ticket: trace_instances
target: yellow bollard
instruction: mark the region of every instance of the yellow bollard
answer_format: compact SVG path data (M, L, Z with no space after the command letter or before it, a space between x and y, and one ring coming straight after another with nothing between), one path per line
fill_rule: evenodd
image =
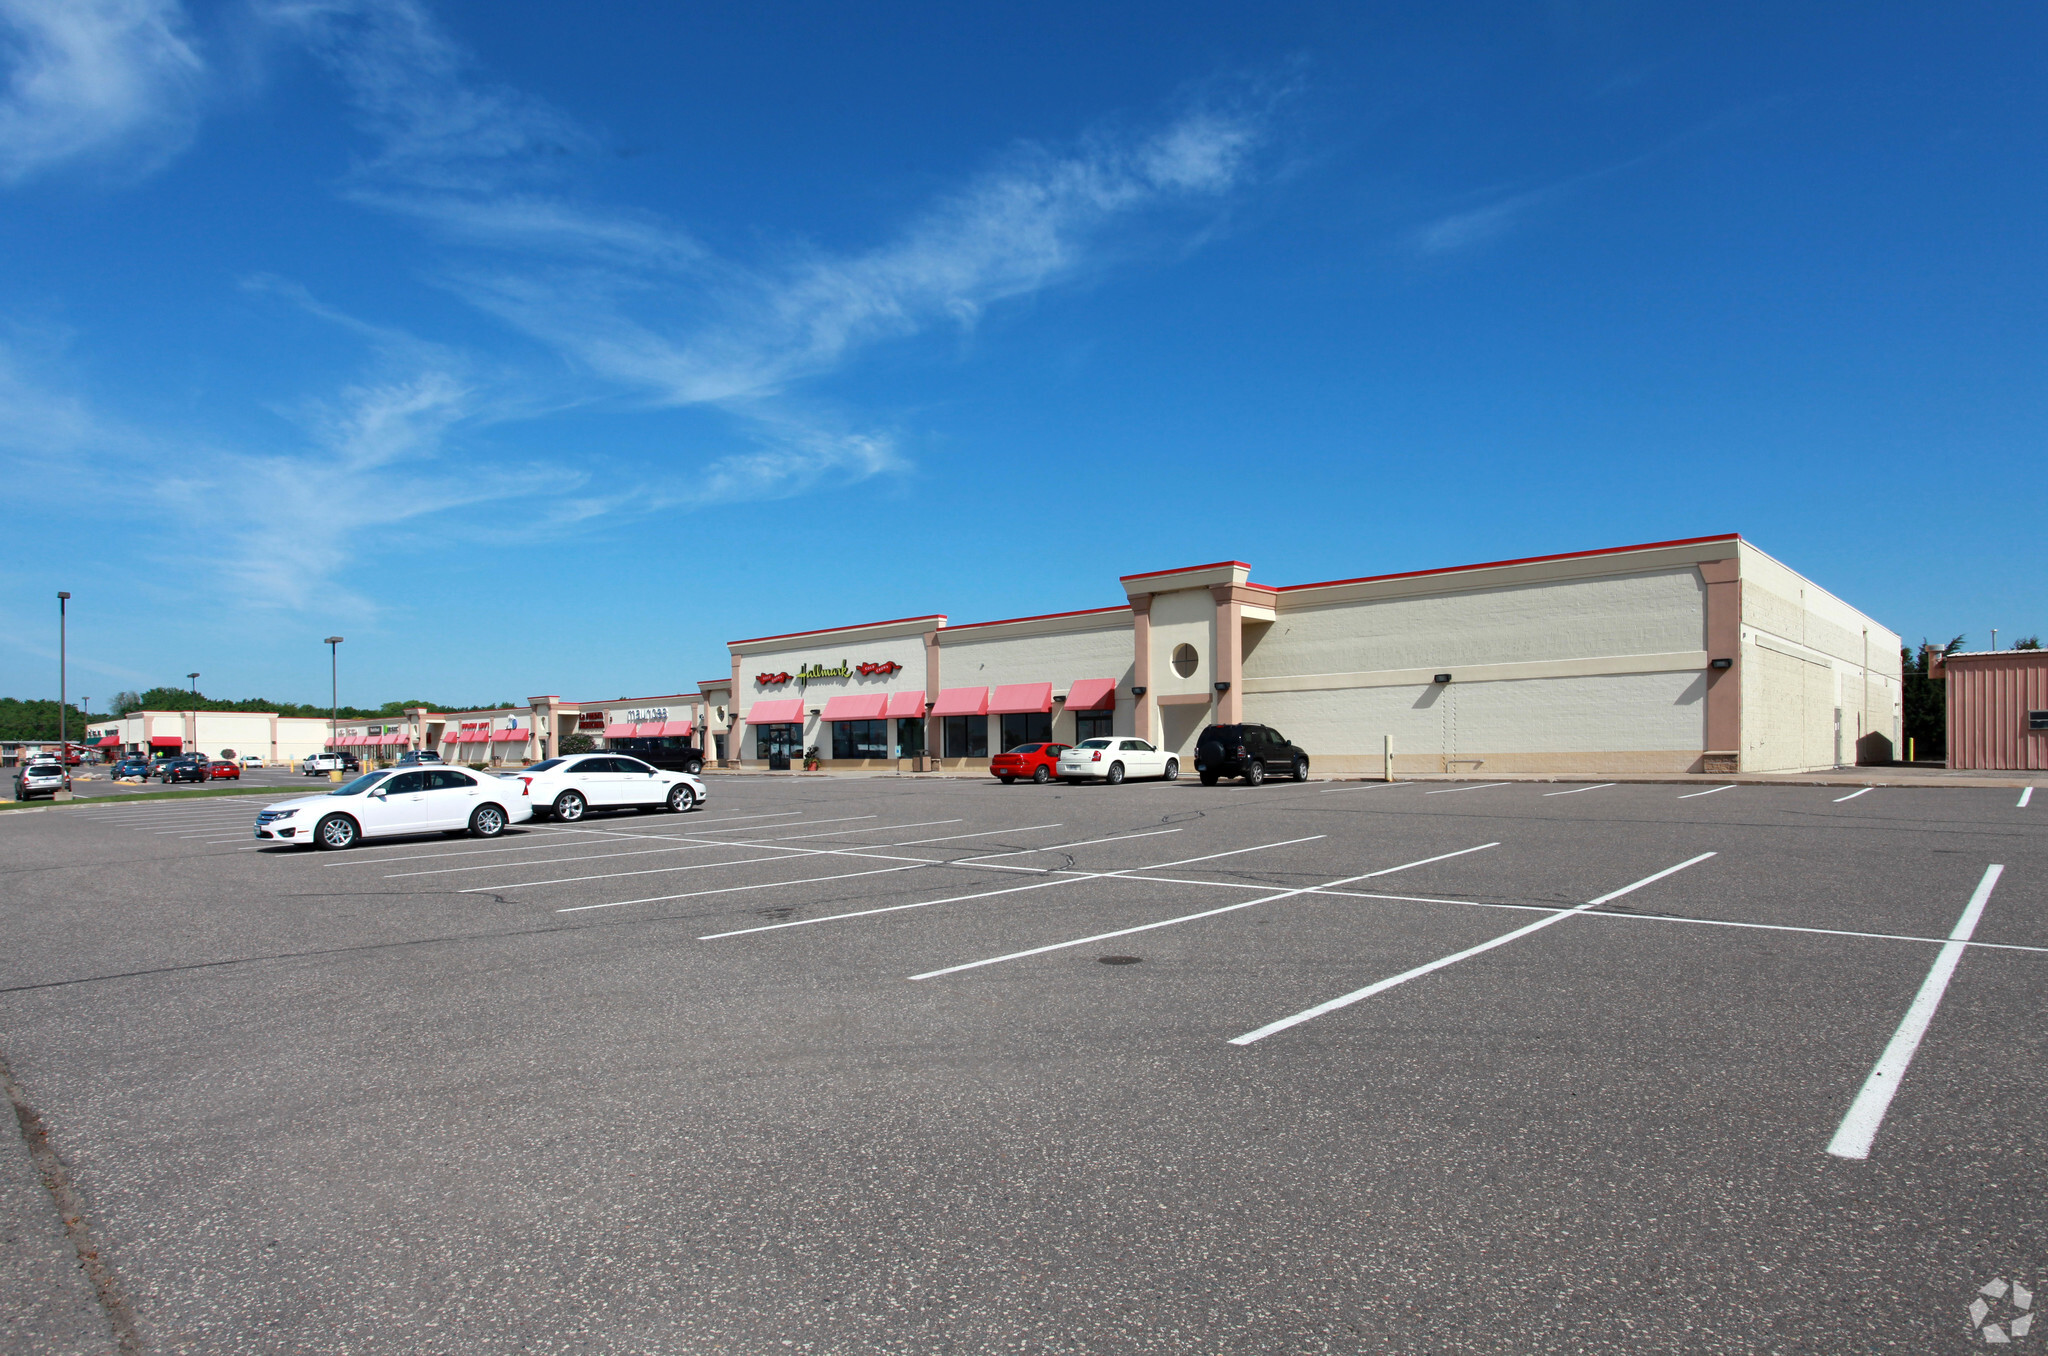
M345 773L342 769L337 768L330 770L329 777L330 781L337 783L343 781Z

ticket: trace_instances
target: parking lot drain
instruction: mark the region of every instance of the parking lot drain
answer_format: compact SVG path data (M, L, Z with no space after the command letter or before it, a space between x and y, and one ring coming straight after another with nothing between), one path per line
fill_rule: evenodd
M1099 963L1107 965L1127 965L1140 963L1142 958L1134 956L1113 955L1098 958Z

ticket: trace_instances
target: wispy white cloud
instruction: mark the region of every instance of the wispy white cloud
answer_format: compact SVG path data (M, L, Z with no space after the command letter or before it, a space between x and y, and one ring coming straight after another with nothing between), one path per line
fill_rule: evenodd
M1423 255L1438 255L1480 245L1507 232L1529 212L1555 197L1578 179L1572 179L1559 184L1509 195L1480 207L1446 215L1414 232L1412 244Z
M445 36L417 0L284 0L269 11L322 54L340 77L375 148L354 167L344 186L352 199L417 218L473 253L448 265L445 283L476 306L559 353L602 384L650 406L709 406L727 414L750 449L677 456L672 487L639 500L651 504L791 495L822 483L868 478L907 464L890 433L848 429L811 411L793 390L797 382L839 369L864 347L942 327L972 327L990 306L1039 291L1097 266L1114 225L1163 208L1214 203L1246 180L1264 128L1262 107L1197 106L1145 133L1099 132L1066 149L1020 145L997 165L913 216L892 238L853 253L802 249L763 263L721 259L686 231L645 215L579 202L565 185L570 167L599 141L567 116L516 92L480 83L471 58Z
M0 181L15 182L53 165L86 158L119 160L147 167L182 148L192 135L203 68L177 0L0 0L0 67L6 86L0 97Z

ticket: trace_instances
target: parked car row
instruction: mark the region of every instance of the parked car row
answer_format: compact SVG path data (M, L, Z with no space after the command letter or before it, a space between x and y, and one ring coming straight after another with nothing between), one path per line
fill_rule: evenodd
M367 773L325 794L298 797L267 806L257 814L253 834L261 842L310 845L329 850L346 849L367 838L438 832L491 838L506 828L544 815L569 824L580 821L593 809L684 812L703 806L706 787L694 776L614 755L587 755L552 759L517 772L494 774L419 760L410 765Z
M1093 780L1115 785L1134 777L1154 777L1171 782L1180 776L1180 758L1138 737L1094 737L1072 745L1056 743L1024 743L991 759L990 772L1006 785L1024 777L1042 785L1055 777L1070 784ZM1225 777L1241 778L1249 785L1260 785L1269 774L1285 774L1300 782L1307 780L1311 764L1307 753L1271 727L1249 723L1206 726L1195 743L1194 766L1204 786L1212 786Z

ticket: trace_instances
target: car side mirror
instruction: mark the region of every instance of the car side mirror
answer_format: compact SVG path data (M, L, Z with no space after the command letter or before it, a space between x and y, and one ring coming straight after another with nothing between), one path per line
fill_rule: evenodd
M382 788L378 788L371 793L373 798L383 800L388 799L388 792Z

